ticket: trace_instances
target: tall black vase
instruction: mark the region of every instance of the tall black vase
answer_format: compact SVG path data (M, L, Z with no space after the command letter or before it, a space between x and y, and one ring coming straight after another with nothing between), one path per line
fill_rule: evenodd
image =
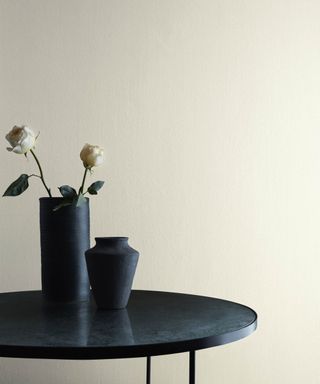
M40 198L40 224L41 246L41 268L42 290L45 299L56 302L61 302L84 301L89 299L90 288L85 258L85 251L90 248L90 229L89 206L89 198L86 203L78 207L72 206L65 206L56 211L53 210L62 202L63 198Z
M95 237L96 245L85 253L90 281L94 297L98 308L103 309L121 309L125 308L128 302L130 295L134 276L139 256L138 252L129 246L127 237Z

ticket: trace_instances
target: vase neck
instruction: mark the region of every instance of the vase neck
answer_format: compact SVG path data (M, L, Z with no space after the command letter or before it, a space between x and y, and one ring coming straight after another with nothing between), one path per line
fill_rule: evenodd
M110 246L122 246L127 244L128 242L128 237L96 237L95 240L97 245Z

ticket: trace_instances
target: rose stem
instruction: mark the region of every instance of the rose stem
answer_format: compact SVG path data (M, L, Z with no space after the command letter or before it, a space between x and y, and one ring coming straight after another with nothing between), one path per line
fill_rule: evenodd
M40 177L44 186L48 193L49 197L52 197L50 189L48 188L45 182L43 172L39 161L37 157L32 149L30 149L30 151L34 158L38 166L40 173Z
M86 176L87 176L88 168L85 168L85 170L81 186L78 193L79 195L82 194L83 194L83 192Z

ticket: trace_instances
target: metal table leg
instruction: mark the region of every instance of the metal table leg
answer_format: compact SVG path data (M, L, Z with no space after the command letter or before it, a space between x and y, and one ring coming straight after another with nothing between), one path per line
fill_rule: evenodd
M147 360L146 375L146 384L151 384L151 356L147 356Z
M195 384L195 351L190 351L189 360L189 384Z

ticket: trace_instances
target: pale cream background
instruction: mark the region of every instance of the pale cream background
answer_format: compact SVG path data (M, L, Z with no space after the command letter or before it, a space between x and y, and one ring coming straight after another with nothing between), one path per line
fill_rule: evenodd
M224 383L233 384L318 384L320 380L319 356L320 338L319 283L320 261L320 1L292 0L126 0L103 1L81 0L0 0L0 103L1 137L15 124L29 124L40 136L37 149L51 188L66 183L78 186L83 172L78 153L85 142L103 145L106 151L106 163L95 171L93 179L106 179L106 187L91 202L92 235L129 235L132 245L142 252L135 281L135 288L188 292L231 299L254 307L260 315L258 332L243 341L198 353L197 375L199 384ZM22 197L0 199L1 221L0 292L40 288L39 257L38 199L45 191L36 179ZM72 362L0 359L0 382L5 384L144 383L144 359L91 362ZM187 383L187 354L153 358L153 384ZM2 190L21 173L35 171L34 163L5 150L6 144L3 138L0 156Z

